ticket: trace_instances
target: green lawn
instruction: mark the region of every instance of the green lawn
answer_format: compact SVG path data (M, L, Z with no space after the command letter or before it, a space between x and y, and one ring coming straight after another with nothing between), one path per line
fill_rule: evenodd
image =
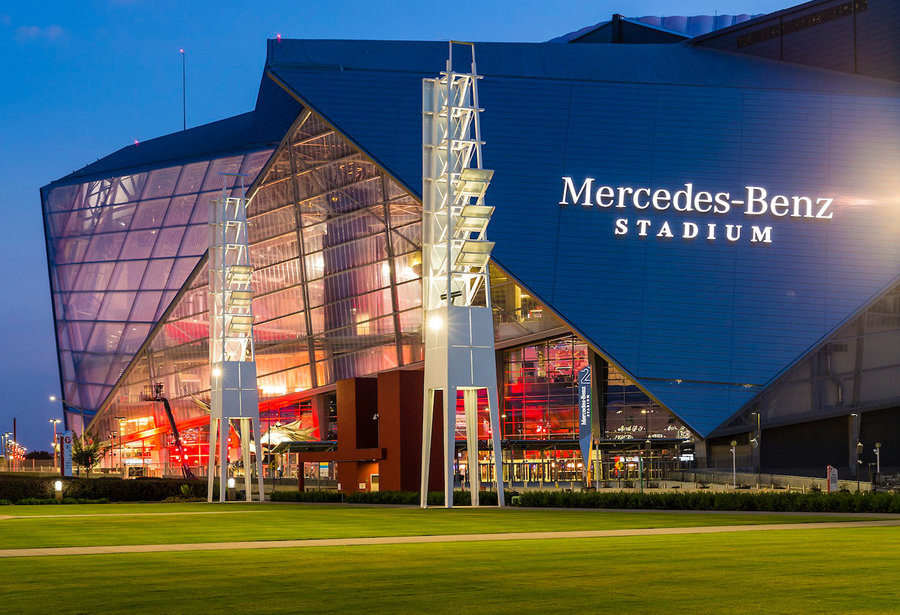
M394 508L283 504L233 504L223 505L200 503L196 504L141 504L10 506L0 508L0 548L32 548L43 547L303 539L321 538L543 531L559 531L800 522L849 519L853 517L800 515L645 512L613 512L581 510L499 509L494 508L445 510L434 508L425 511L412 507ZM1 519L3 515L29 516L24 518ZM67 515L62 518L40 518L41 515ZM121 516L89 516L112 514Z
M900 558L896 557L900 528L848 528L837 530L773 531L706 535L678 535L483 543L429 544L30 558L0 560L0 593L3 613L286 613L309 612L396 613L691 613L757 614L762 613L895 613L900 603Z

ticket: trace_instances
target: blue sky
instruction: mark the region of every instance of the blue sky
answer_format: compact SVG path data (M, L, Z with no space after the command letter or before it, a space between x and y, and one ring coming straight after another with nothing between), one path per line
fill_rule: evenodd
M18 417L19 441L32 450L49 448L51 429L47 419L61 416L60 403L52 404L47 396L59 394L58 378L38 188L128 144L181 129L181 47L187 51L187 119L190 127L252 109L265 56L265 40L279 33L286 38L401 39L414 40L541 41L604 20L616 11L627 16L759 13L775 11L794 3L775 0L633 0L609 1L455 0L451 5L408 0L321 2L216 2L205 0L83 0L79 2L34 0L0 5L0 170L3 222L0 226L0 257L5 271L0 336L6 348L0 355L0 432L12 430L12 416ZM445 16L437 10L452 6Z

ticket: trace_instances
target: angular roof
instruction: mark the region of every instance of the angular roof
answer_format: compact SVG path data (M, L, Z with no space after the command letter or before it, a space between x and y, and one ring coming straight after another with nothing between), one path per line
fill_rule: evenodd
M900 163L900 87L883 81L683 45L576 45L477 43L478 71L485 76L479 87L486 166L496 171L488 199L497 207L490 229L495 261L698 433L706 435L895 278L900 270L900 219L895 215L897 188L892 170ZM445 66L446 42L270 41L267 71L418 195L421 187L421 78L434 76ZM651 187L677 190L692 182L698 190L738 193L748 185L765 186L770 193L833 197L837 214L831 223L784 218L763 220L774 228L771 246L723 240L724 224L751 224L738 210L712 218L683 218L669 212L559 208L563 176L596 177L598 185ZM647 218L656 229L665 221L718 222L720 239L711 243L612 235L616 217Z
M211 158L221 155L247 152L278 144L299 112L298 103L263 75L254 110L238 115L187 129L127 146L51 183L50 186L80 182L196 160Z
M590 40L592 34L617 21L640 28L659 30L665 32L679 35L683 38L689 38L705 34L748 21L760 15L738 14L740 15L718 15L712 16L706 15L684 16L648 16L629 18L614 14L613 19L600 22L596 24L584 27L552 39L547 42L558 43L585 42L601 42Z

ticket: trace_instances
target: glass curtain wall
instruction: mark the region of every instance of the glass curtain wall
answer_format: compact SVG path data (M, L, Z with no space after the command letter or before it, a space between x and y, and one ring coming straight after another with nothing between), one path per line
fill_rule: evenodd
M272 150L197 162L53 188L45 195L43 209L46 223L51 279L65 401L92 411L98 409L207 248L207 203L235 180L220 173L256 174Z
M421 206L414 198L313 113L303 113L256 183L248 214L251 263L254 267L253 288L254 335L261 402L335 383L339 379L366 375L424 360L421 338ZM162 383L177 422L191 422L206 414L196 400L208 401L208 295L205 265L187 286L147 349L115 394L108 409L94 423L99 434L116 428L115 416L150 417L157 428L166 426L158 404L140 401L142 389L152 382ZM296 405L296 420L303 420L303 407ZM292 417L279 415L279 423Z

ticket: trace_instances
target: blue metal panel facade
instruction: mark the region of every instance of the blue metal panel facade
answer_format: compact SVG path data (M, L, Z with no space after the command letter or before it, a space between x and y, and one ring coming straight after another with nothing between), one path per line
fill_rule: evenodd
M885 79L900 80L900 47L897 43L897 31L900 26L900 4L894 0L826 0L810 2L740 24L724 30L697 37L691 44L763 57L777 59Z
M497 208L491 227L495 260L651 393L702 435L710 432L821 339L894 280L900 270L900 178L900 87L874 80L680 45L650 46L479 44L476 51L484 80L479 91L484 108L485 165L496 170L489 199ZM416 193L420 185L420 79L442 69L446 44L287 41L270 50L269 70ZM745 186L762 186L771 194L834 198L833 221L743 215L740 205L725 215L684 214L671 211L559 206L564 175L580 183L588 176L600 185L679 189L692 182L695 191L726 192L741 200ZM656 232L667 220L678 235L683 222L718 225L716 241L657 238ZM772 244L750 243L750 224L772 227ZM742 225L742 237L733 244L724 238L725 224ZM628 218L629 234L617 238L613 233L616 218ZM637 237L636 219L650 220L649 237Z

